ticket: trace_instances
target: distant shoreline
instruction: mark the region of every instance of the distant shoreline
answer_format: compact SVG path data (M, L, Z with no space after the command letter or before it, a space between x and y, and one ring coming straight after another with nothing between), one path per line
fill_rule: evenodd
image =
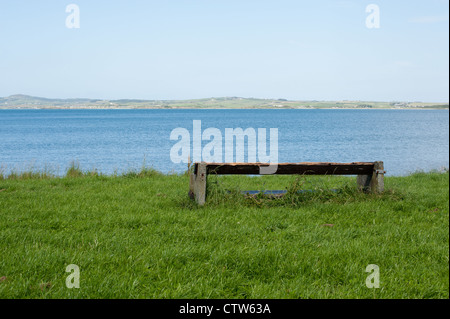
M163 107L117 107L113 108L89 107L39 107L41 108L33 107L12 107L8 108L0 107L0 110L449 110L449 107L401 107L385 108L381 107L373 108L359 108L345 107L339 108L313 107L309 108L301 107L288 107L284 108L270 107L221 107L171 107L167 108Z
M412 102L398 101L382 102L378 101L344 100L328 101L310 100L267 99L234 97L216 97L186 100L156 100L124 99L112 100L80 98L60 99L43 98L20 94L4 97L0 97L0 109L106 109L197 109L310 109L449 109L449 102Z

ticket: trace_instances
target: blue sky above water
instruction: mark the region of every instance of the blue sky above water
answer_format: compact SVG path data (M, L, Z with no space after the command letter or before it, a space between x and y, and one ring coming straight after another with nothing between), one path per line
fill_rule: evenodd
M113 1L58 0L28 1L1 0L0 8L0 97L19 93L39 96L64 98L79 97L114 99L126 98L147 99L183 99L226 96L307 100L343 100L448 102L449 70L449 2L445 0L413 1L360 1L239 0ZM73 3L80 7L80 29L66 28L66 6ZM366 28L366 6L374 3L380 7L380 28Z

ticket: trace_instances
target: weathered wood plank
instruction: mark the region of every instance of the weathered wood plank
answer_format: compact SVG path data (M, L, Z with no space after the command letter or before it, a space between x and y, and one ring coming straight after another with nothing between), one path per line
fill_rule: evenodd
M290 175L294 174L303 175L371 175L374 171L374 163L372 162L335 163L309 162L302 163L280 163L274 175ZM260 168L269 165L266 163L201 163L206 165L207 174L230 175L260 175ZM194 172L197 172L199 163L195 163Z

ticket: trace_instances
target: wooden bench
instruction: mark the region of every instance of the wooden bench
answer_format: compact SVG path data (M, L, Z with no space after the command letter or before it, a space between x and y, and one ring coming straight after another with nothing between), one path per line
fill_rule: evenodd
M277 171L272 175L357 175L357 185L358 189L365 192L380 193L384 191L384 165L381 160L376 162L331 163L327 162L282 163L277 164ZM208 163L202 162L193 164L192 171L190 175L189 195L200 205L204 205L206 201L206 186L208 174L225 175L260 175L261 168L268 167L269 163Z

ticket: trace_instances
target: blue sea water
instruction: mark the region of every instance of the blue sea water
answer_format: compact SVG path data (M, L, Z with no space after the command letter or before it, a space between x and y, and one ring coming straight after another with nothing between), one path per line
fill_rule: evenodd
M418 170L428 171L449 166L449 110L325 110L321 109L251 110L159 110L0 110L0 167L3 172L46 169L56 174L63 174L72 161L78 161L82 169L89 170L94 169L107 174L140 168L144 163L163 172L181 172L187 169L187 164L176 164L171 161L170 150L176 142L170 140L170 132L178 127L187 129L192 134L194 120L202 120L202 130L211 127L217 128L224 134L226 128L266 128L269 135L269 128L278 128L278 162L323 162L384 161L388 175L405 175Z

